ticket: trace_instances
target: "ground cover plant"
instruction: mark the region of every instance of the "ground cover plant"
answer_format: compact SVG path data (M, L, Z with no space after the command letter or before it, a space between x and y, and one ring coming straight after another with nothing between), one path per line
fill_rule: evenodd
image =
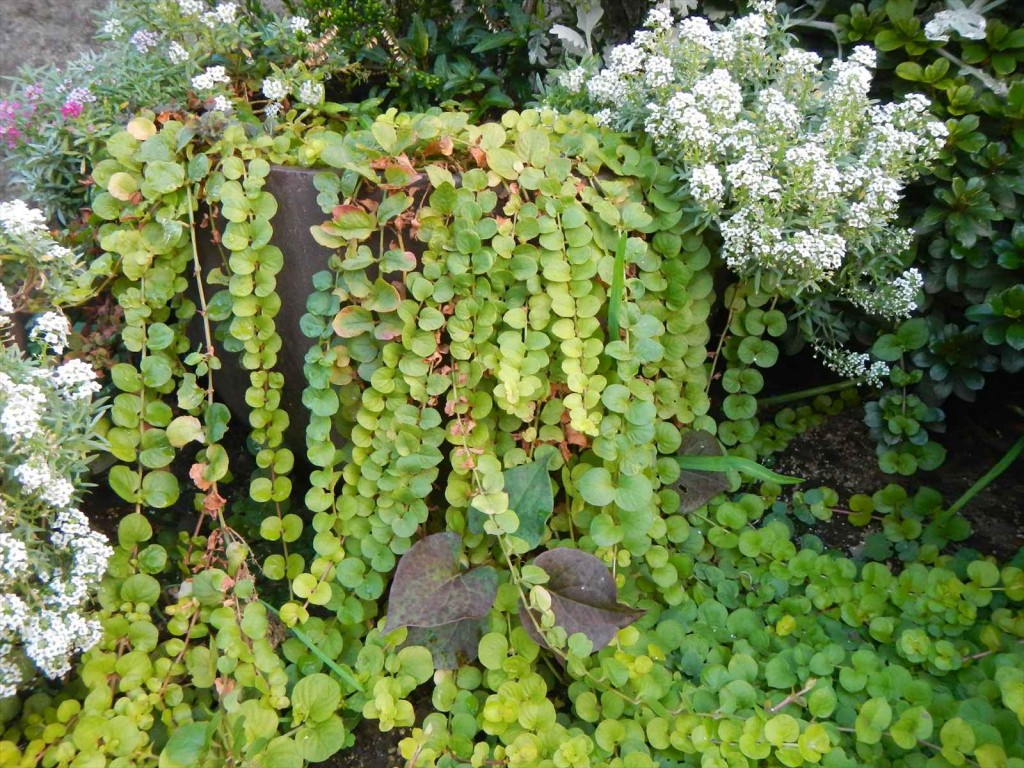
M408 766L1024 766L1024 559L1002 562L956 545L970 530L950 500L893 486L847 500L770 471L762 463L799 431L848 402L840 397L758 418L759 396L789 334L802 333L861 379L875 366L825 333L822 303L844 301L888 318L910 316L920 287L900 252L894 195L935 157L949 128L930 117L924 99L873 105L866 96L873 53L864 47L827 68L786 37L769 2L720 29L656 9L634 43L608 53L609 68L591 77L568 67L559 79L564 90L612 100L621 117L541 106L507 111L488 122L466 112L404 112L326 102L310 62L252 77L198 56L183 109L140 109L96 135L88 153L86 233L94 245L87 273L47 238L42 215L16 203L2 208L5 314L32 313L23 343L30 354L56 346L45 306L14 305L29 284L64 287L80 302L91 277L124 311L103 426L92 421L92 380L75 364L80 397L52 397L31 438L64 443L75 426L85 447L101 439L114 462L105 479L126 506L109 548L74 519L93 559L72 557L72 582L105 567L84 635L63 647L84 652L59 684L30 678L23 660L0 700L0 757L5 766L303 766L352 747L357 722L409 729L399 748ZM4 431L2 562L41 570L61 558L71 514L22 477L31 465L15 418L24 401L67 382L6 347L0 418ZM283 409L285 333L278 321L290 251L274 237L281 201L268 188L276 166L309 169L322 211L310 234L329 253L306 298L302 413ZM855 559L827 549L801 526L839 512L856 525L879 524L886 542ZM243 9L180 1L160 11L215 41ZM33 648L38 636L11 634L10 593L24 600L24 584L6 581L0 659ZM307 35L302 16L281 21L254 8L255 41ZM221 400L230 364L245 374L244 409L232 413ZM923 326L908 319L887 343L912 349ZM54 458L75 489L84 458ZM292 421L306 425L303 442L290 442ZM675 76L691 99L669 97ZM65 658L41 671L65 674Z

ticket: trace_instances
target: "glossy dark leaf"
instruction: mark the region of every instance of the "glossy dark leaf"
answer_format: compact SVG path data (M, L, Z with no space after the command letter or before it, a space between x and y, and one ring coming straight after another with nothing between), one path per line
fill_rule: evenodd
M397 566L389 595L388 612L385 634L401 627L434 627L467 619L481 619L492 607L496 595L498 580L496 571L487 565L463 572L459 570L458 555L461 544L460 535L453 533L437 533L429 536L418 542L403 555Z
M728 477L721 472L695 470L683 468L676 483L680 498L680 512L687 513L699 508L712 498L728 488ZM706 456L713 457L722 456L723 452L716 439L712 434L701 430L691 430L683 435L679 453L686 456Z
M561 548L542 553L532 563L547 572L549 580L544 586L551 597L551 609L558 625L570 636L578 632L586 635L596 651L608 644L620 628L628 626L645 613L618 602L614 577L602 561L593 555L575 549ZM547 644L537 631L526 607L521 605L519 612L520 619L527 633L539 644L547 648Z

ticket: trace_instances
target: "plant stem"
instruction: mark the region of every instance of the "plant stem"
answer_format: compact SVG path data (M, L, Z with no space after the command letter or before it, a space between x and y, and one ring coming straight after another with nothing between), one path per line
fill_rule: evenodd
M767 709L767 713L774 714L792 704L799 702L800 698L810 692L817 684L818 680L812 678L807 681L804 687L799 691L792 693L776 704Z
M827 385L820 386L760 399L757 401L760 407L766 408L801 400L813 398L820 395L843 391L857 387L857 383L854 379Z
M735 302L740 292L739 284L737 284L733 294L732 300L729 301L728 313L724 327L717 344L712 361L711 369L708 374L708 379L705 390L705 396L709 395L714 379L715 370L723 347L728 335L732 320L736 311Z
M958 499L946 510L950 515L957 512L967 504L977 495L1009 468L1024 450L1024 436L1021 436L999 461L999 462L980 478Z

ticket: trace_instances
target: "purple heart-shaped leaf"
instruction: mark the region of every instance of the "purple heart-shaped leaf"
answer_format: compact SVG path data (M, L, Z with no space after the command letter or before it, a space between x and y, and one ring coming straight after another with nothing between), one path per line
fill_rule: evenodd
M680 496L679 512L688 513L701 507L716 495L728 489L728 479L725 473L698 470L682 469L675 484ZM723 451L716 438L711 433L701 430L690 430L683 435L679 454L689 456L723 456Z
M388 615L384 633L389 633L401 627L434 627L467 619L479 619L486 615L494 603L498 584L497 572L489 566L483 566L467 571L460 571L458 558L461 542L460 536L455 533L438 533L426 537L415 544L402 556L397 566L389 594Z
M596 651L608 644L619 629L629 625L642 616L644 612L619 603L614 577L602 561L593 555L575 549L561 548L542 553L534 559L533 564L543 569L550 578L544 587L551 596L551 608L558 626L563 628L568 636L581 632L587 636ZM519 615L526 632L539 644L548 647L543 637L538 633L534 622L525 606L520 606Z

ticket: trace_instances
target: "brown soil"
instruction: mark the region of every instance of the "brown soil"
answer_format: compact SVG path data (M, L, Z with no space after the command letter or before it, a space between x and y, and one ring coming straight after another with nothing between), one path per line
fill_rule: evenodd
M838 491L842 505L855 493L871 494L891 483L900 484L912 493L925 486L938 489L947 505L952 504L1003 457L1024 432L1024 416L1010 404L1013 399L995 395L983 404L949 403L947 432L937 437L947 450L946 462L936 471L918 473L909 478L883 473L878 467L873 443L863 422L861 408L841 413L795 439L776 461L776 471L805 478L804 487L826 486ZM1024 456L1020 458L960 511L972 523L973 535L961 544L1004 561L1012 559L1024 546ZM849 551L861 544L874 529L853 526L837 515L830 523L817 526L813 530L828 546Z

